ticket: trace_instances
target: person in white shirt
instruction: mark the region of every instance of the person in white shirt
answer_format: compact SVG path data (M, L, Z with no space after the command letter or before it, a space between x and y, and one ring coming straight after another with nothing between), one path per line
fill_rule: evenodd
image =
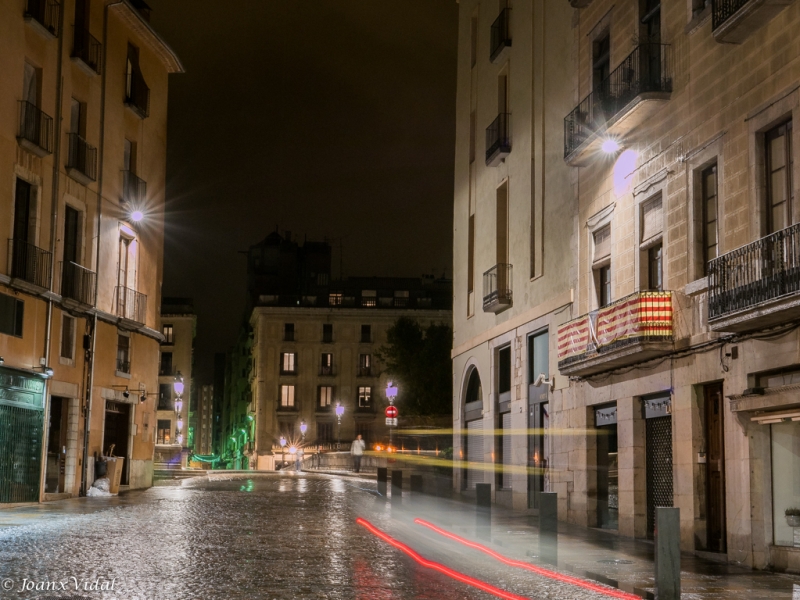
M351 454L353 458L354 466L354 471L359 474L360 471L361 461L365 447L365 443L362 439L362 435L358 435L356 439L352 441L351 448Z

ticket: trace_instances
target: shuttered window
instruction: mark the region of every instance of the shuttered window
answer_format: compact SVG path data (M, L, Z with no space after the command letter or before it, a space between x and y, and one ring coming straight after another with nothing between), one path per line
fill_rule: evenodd
M610 256L611 252L611 225L607 225L594 233L594 261L596 262Z
M642 204L642 228L641 241L644 242L652 239L662 234L663 225L662 206L662 198L659 196Z
M483 441L483 421L479 419L467 423L467 458L468 462L477 465L483 462L484 454ZM475 488L475 483L483 483L483 469L469 468L467 475L467 486L470 490Z

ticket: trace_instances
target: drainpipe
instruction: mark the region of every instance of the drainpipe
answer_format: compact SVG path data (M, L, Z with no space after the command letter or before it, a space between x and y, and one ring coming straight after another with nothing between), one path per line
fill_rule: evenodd
M53 177L51 202L52 206L50 239L51 269L50 294L47 300L44 355L45 365L49 367L52 320L56 247L56 233L58 217L60 169L61 126L63 83L62 67L63 58L64 20L64 9L59 10L57 66L56 101L53 158ZM43 415L43 429L42 454L40 470L40 487L39 502L44 501L44 493L47 461L50 403L50 382L48 377L45 381L43 393L44 410Z
M96 256L95 271L96 279L94 303L94 312L91 333L91 346L88 352L87 362L86 405L84 409L84 429L82 475L80 495L85 496L87 492L88 460L88 451L91 429L91 419L93 402L94 372L98 318L97 313L100 279L100 273L99 269L102 199L104 176L105 116L106 97L108 45L108 12L110 7L121 3L125 0L118 0L104 6L103 37L103 55L101 81L100 130L98 176L98 184L96 216Z

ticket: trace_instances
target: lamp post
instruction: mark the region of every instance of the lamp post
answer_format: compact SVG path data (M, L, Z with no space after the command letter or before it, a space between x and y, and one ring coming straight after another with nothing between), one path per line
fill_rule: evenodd
M337 403L335 411L337 416L337 450L341 449L340 448L341 434L341 420L344 413L344 408L339 401Z
M173 387L176 397L174 403L174 408L177 416L176 429L176 439L179 445L182 445L183 441L183 437L182 430L183 426L182 415L182 405L183 407L182 395L184 391L184 387L183 378L179 370L173 380Z
M281 436L279 440L282 450L282 458L281 467L285 461L285 447L287 443L286 437L282 436Z
M393 406L395 401L398 394L398 387L394 385L392 381L388 381L385 393L390 406ZM389 446L392 447L393 429L394 425L389 425L390 437Z

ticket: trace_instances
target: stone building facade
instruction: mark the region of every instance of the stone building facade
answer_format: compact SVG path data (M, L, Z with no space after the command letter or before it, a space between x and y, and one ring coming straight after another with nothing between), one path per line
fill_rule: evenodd
M202 386L198 395L198 400L195 419L194 442L194 452L206 456L212 454L213 446L213 409L214 387L211 383Z
M157 389L159 341L158 321L163 257L163 228L168 74L183 71L179 60L148 23L149 7L140 0L109 3L80 0L17 0L0 2L0 165L0 222L6 227L0 250L0 436L4 450L0 456L0 503L40 501L49 493L77 496L94 480L94 458L114 447L114 454L126 458L122 482L132 488L151 485L155 429L155 396L147 395Z
M800 504L800 403L798 399L797 256L797 167L792 157L797 144L793 126L800 106L800 44L793 33L800 18L800 5L794 2L671 0L574 0L566 5L569 43L554 56L552 66L570 74L569 106L562 107L562 162L570 168L566 186L548 186L545 205L567 203L572 207L572 268L566 284L574 296L549 332L550 364L555 386L544 390L549 407L542 446L535 431L520 446L527 450L528 490L542 484L559 495L559 518L583 525L612 529L628 537L652 538L655 506L675 506L681 509L681 548L760 568L800 570L800 555L784 511ZM509 359L496 357L497 375L481 376L484 410L495 379L510 380L511 402L532 403L531 353L512 338ZM469 262L457 208L465 202L456 175L456 306L464 295L457 265ZM460 154L466 156L467 112L459 111ZM462 5L461 27L466 36L473 5ZM511 61L525 29L514 25ZM467 395L464 369L457 363L454 375ZM461 41L460 76L471 52ZM520 143L515 114L512 156ZM535 463L541 447L547 448L546 464ZM515 24L524 6L511 7ZM459 99L467 95L459 76ZM453 405L466 410L458 395ZM548 23L533 19L535 29Z

